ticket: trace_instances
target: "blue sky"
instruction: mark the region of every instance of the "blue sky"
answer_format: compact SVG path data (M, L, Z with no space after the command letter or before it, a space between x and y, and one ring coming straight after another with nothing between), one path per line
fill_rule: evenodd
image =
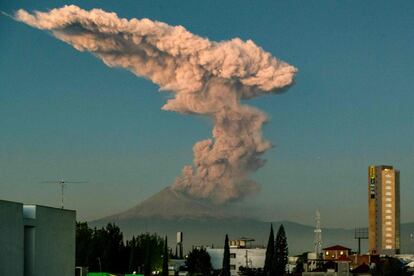
M267 164L252 176L261 183L261 192L248 200L246 204L262 211L258 215L267 219L285 219L312 224L315 209L320 208L323 225L351 227L367 225L367 168L369 164L390 164L401 170L401 212L403 221L413 221L414 171L414 110L414 81L412 77L414 70L414 1L219 1L9 1L0 3L0 9L11 14L18 9L43 11L68 4L75 4L85 9L98 8L115 12L121 17L148 18L186 27L190 32L218 41L239 37L244 40L251 39L267 51L300 69L295 84L284 94L248 100L248 104L264 110L271 119L264 129L264 136L276 146L266 153ZM205 119L160 110L168 95L158 91L157 86L124 70L109 68L90 54L79 52L48 34L0 15L0 130L0 190L2 199L57 206L60 200L58 186L39 182L61 178L72 180L87 180L88 184L72 184L66 191L66 207L77 209L79 220L92 219L127 209L173 182L183 165L192 163L192 145L197 141L211 136L211 123Z

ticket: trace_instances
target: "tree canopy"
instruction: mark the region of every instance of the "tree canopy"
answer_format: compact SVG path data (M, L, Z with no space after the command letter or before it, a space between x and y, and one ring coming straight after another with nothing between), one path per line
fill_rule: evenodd
M230 250L228 237L227 233L225 237L224 251L223 256L223 260L222 271L221 276L229 276L231 275L230 270Z
M273 225L271 224L268 242L267 244L265 260L264 267L263 271L264 275L269 276L274 275L274 270L275 266L274 261L274 255L275 243L274 238Z
M207 251L203 248L194 248L188 255L187 259L186 260L186 265L191 276L192 275L210 275L212 270L212 266L210 256Z
M275 253L275 275L284 275L286 272L286 266L288 262L288 247L286 235L283 224L281 224L276 235L275 250L274 255Z
M90 272L96 271L100 271L118 273L130 273L134 271L140 272L146 275L152 275L152 271L162 269L162 256L165 249L163 239L156 234L145 233L134 236L130 240L124 241L123 235L119 227L114 224L109 223L106 227L90 229L86 222L78 222L76 226L76 265L88 267Z

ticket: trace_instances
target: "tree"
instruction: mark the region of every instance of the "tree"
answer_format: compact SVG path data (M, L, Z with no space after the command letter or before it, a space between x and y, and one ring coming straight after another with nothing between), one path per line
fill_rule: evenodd
M123 242L123 235L119 228L114 224L108 224L106 228L96 229L97 228L92 229L88 227L87 223L78 222L76 226L76 265L89 267L89 271L100 271L102 270L114 272L124 271L124 265L123 261L125 252L125 248Z
M230 276L230 252L228 236L226 233L225 240L223 258L222 271L221 276Z
M87 223L82 223L78 222L76 226L76 265L89 267L89 271L103 271L117 273L125 273L135 271L144 272L145 275L152 275L152 271L157 270L161 270L162 266L162 256L164 249L164 242L162 238L155 234L146 233L133 237L124 244L123 239L123 235L118 226L114 224L109 224L104 228L98 229L96 228L92 229L88 227Z
M168 257L169 259L168 245L167 236L165 236L164 245L163 261L162 270L162 276L168 276Z
M299 254L297 261L296 259L296 264L294 269L294 273L296 274L300 274L300 276L303 271L304 273L304 264L307 263L307 252L305 252L300 255Z
M381 258L381 260L375 267L372 271L373 276L374 275L395 276L403 276L408 275L406 269L399 259L387 256L383 258Z
M276 238L275 247L275 275L284 275L286 272L286 266L288 262L288 249L287 240L284 228L282 223L279 228Z
M91 243L93 230L89 228L87 223L85 222L77 222L76 225L76 265L78 266L82 266L86 267L89 266L89 262L91 258L92 253L90 245Z
M273 268L275 267L274 262L274 252L275 246L274 237L274 233L272 223L271 225L270 232L266 250L265 262L263 271L265 276L270 276L274 275L274 271Z
M212 268L210 256L204 248L194 248L188 255L187 259L186 260L186 265L191 276L192 275L210 275L211 273Z

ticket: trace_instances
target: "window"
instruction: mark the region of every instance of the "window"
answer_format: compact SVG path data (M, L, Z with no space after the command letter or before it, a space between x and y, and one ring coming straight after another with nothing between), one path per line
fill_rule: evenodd
M392 249L392 246L388 245L384 247L387 249Z
M389 215L385 216L385 218L391 220L393 218Z
M391 202L392 201L391 198L387 198L389 197L385 198L386 203L387 202Z
M232 265L231 263L230 268L230 270L236 270L236 265Z
M236 253L230 253L230 258L236 258Z
M343 255L345 253L342 251L340 251L340 255Z
M327 257L329 255L329 251L326 251L325 255L326 254Z
M387 196L391 196L391 192L386 192L385 195Z
M386 206L385 207L391 208L392 206L392 204L388 203L384 205Z
M386 221L385 224L387 225L391 225L393 224L389 221Z
M390 214L393 212L389 209L387 209L386 208L385 213Z

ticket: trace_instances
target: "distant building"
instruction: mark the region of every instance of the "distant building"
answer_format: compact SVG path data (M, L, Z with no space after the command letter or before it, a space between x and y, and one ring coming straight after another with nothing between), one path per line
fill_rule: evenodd
M326 261L330 261L347 260L350 253L351 249L340 245L337 245L333 246L325 248L322 249L323 253L323 260Z
M398 254L400 250L400 172L391 166L380 165L382 166L369 166L368 171L368 185L369 193L368 197L369 213L369 225L368 229L369 245L369 252L372 254Z
M76 215L75 211L47 207L34 205L25 205L19 203L0 200L0 275L27 276L33 276L37 275L48 276L56 275L69 276L75 275L75 231L76 223L75 219Z
M266 248L252 248L251 244L255 239L243 238L238 239L229 241L230 247L230 265L231 275L238 275L239 269L241 266L244 267L254 268L256 269L264 267L264 264L266 252ZM223 260L224 248L211 248L207 247L206 250L210 256L213 269L221 269Z

